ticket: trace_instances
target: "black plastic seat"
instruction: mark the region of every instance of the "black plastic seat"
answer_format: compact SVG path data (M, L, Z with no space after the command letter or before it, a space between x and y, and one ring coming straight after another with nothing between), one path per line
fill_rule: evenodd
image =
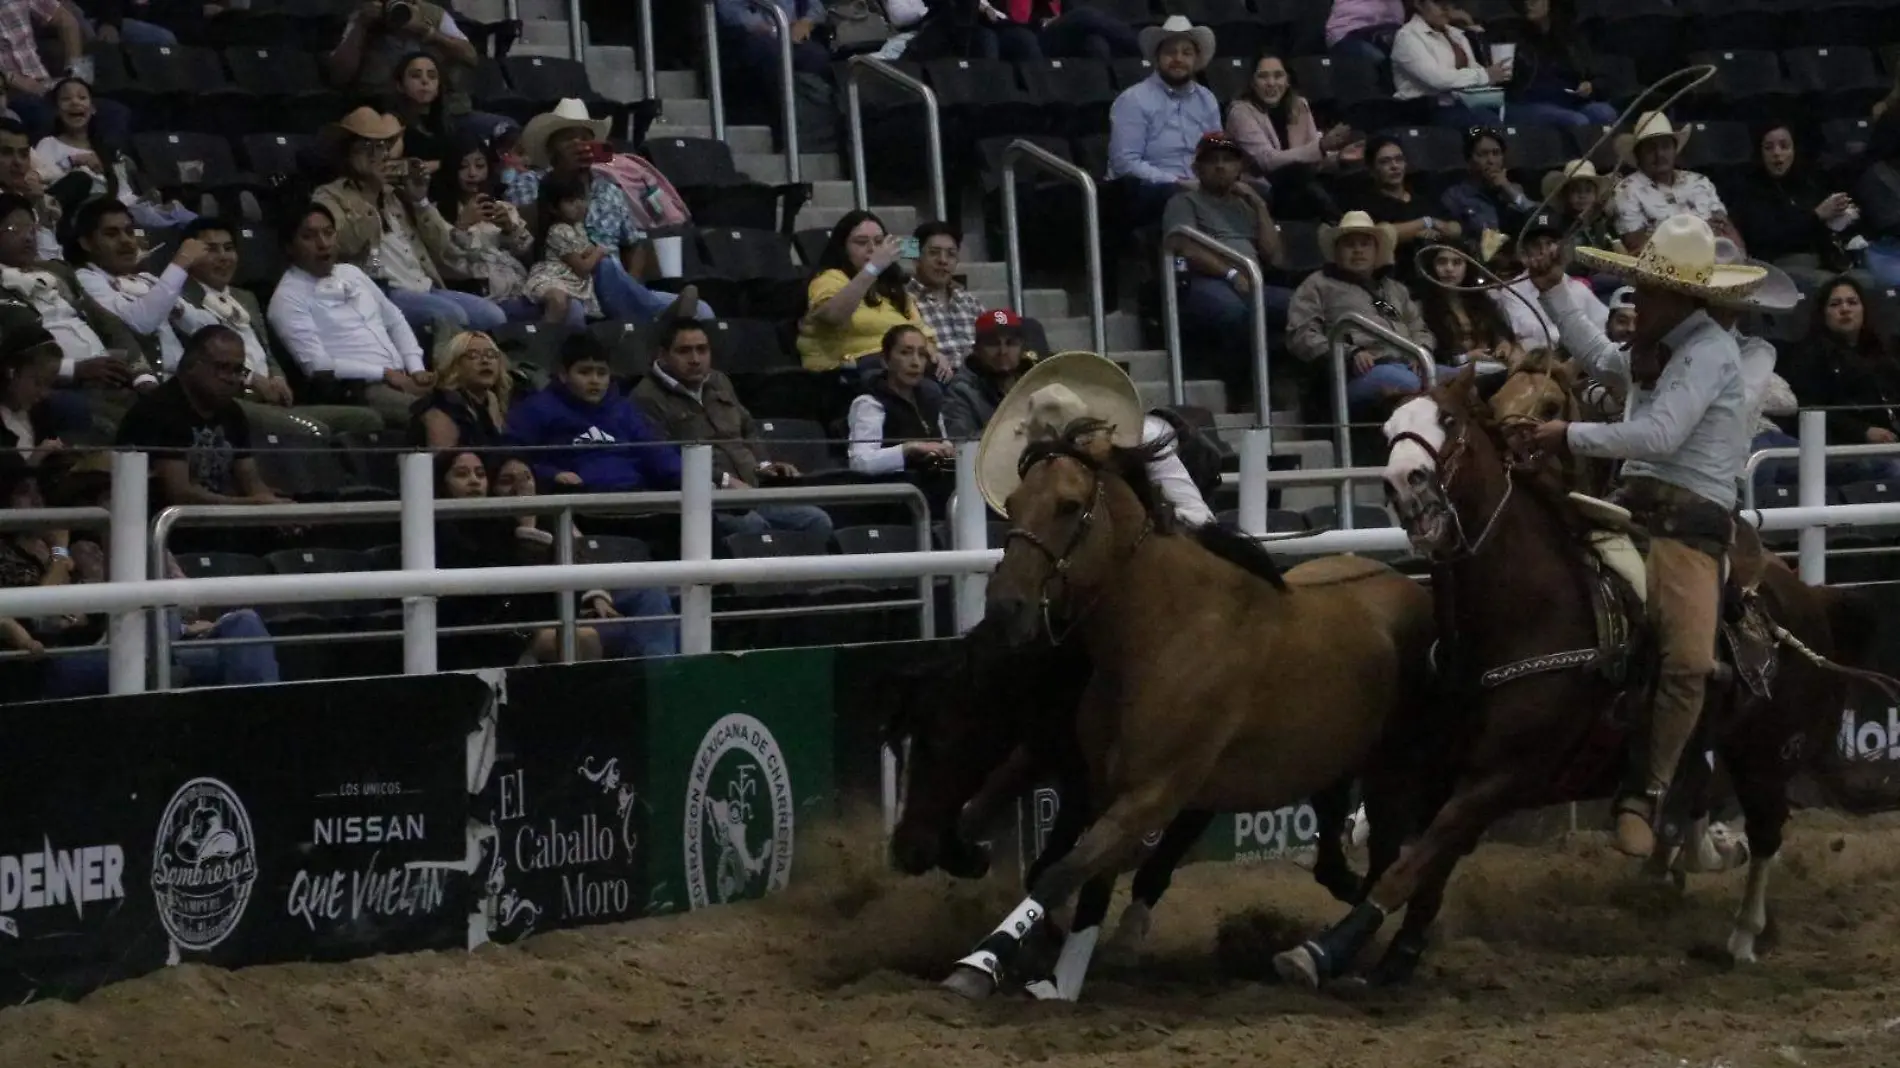
M275 46L228 47L223 57L231 72L234 84L262 97L290 97L331 93L332 89L324 79L315 53L295 48Z
M248 577L266 576L273 573L272 569L264 559L249 554L225 552L187 552L174 554L181 572L189 578Z
M771 461L791 464L806 475L839 469L842 465L832 456L824 427L815 420L773 417L759 419L757 424L762 446Z
M671 181L685 199L695 221L701 226L736 226L769 229L781 229L781 212L786 228L810 194L808 184L769 184L756 181L738 172L728 144L707 138L662 137L649 139L642 153Z
M1408 174L1448 179L1464 175L1468 169L1464 159L1462 135L1457 131L1442 127L1420 125L1390 128L1379 132L1394 139L1404 149Z
M646 542L638 538L627 536L597 535L586 535L577 540L575 558L577 563L613 563L646 562L652 559L651 549Z
M1508 148L1504 162L1508 169L1522 174L1528 179L1549 170L1561 168L1573 157L1561 130L1555 127L1511 124L1504 126L1501 131L1506 136Z
M1246 0L1178 0L1170 6L1170 11L1186 15L1195 26L1208 26L1215 34L1217 56L1241 58L1249 63L1272 39L1269 24L1257 18Z
M741 306L730 310L741 311L747 316L775 320L797 319L806 309L808 285L805 272L793 261L794 251L790 237L776 231L752 228L705 227L699 231L700 242L708 263L720 275L731 280L741 290Z
M772 323L763 320L744 318L733 319L723 318L707 325L714 367L721 369L734 378L800 370L797 354L785 352L780 343L778 333Z
M1752 119L1759 116L1763 108L1779 109L1788 106L1797 94L1782 74L1779 55L1774 51L1737 49L1694 53L1688 57L1692 65L1708 64L1715 68L1715 75L1686 98L1696 111L1711 118L1732 119Z
M635 323L617 320L606 320L588 325L588 330L608 350L610 371L629 386L648 373L654 353L650 330Z
M1683 38L1707 49L1773 50L1785 46L1787 29L1782 18L1786 5L1774 0L1684 0L1682 6L1688 18Z
M1251 58L1231 54L1216 56L1201 73L1207 86L1224 108L1228 104L1247 90L1252 77L1253 65Z
M257 178L239 171L229 142L220 136L184 131L134 134L133 144L142 172L152 184L163 190L227 192L235 190L262 187Z
M280 132L251 134L242 138L241 144L245 158L253 173L267 181L280 182L312 171L318 146L317 138L312 135Z
M967 146L980 135L996 136L1025 135L1043 132L1046 127L1045 110L1020 86L1014 65L998 60L974 59L944 59L924 63L926 80L937 97L943 122L946 153L968 160Z
M1678 156L1678 167L1703 173L1717 180L1719 175L1744 170L1755 166L1756 148L1747 126L1740 122L1694 122L1692 135Z
M841 554L854 555L881 553L904 553L929 550L931 546L927 544L919 545L916 529L905 525L863 525L838 528L832 534ZM916 589L916 580L901 578L855 580L853 584L872 590L902 591Z
M336 433L332 440L339 459L348 473L351 482L360 486L377 488L393 494L400 490L396 450L409 444L404 432L386 429L375 431L348 431Z
M365 552L347 549L319 547L281 550L267 554L265 558L273 573L283 575L335 574L378 570ZM283 606L286 611L272 616L306 614L324 621L338 621L363 618L380 611L386 611L391 603L365 599L354 601L312 602Z
M1108 115L1116 95L1112 71L1108 63L1100 59L1062 58L1019 64L1018 75L1030 100L1050 114L1045 130L1069 136L1095 133L1108 127Z
M1885 96L1889 81L1881 76L1872 52L1858 46L1817 46L1786 51L1780 56L1788 74L1788 84L1805 98L1814 111L1830 115L1866 114L1875 102Z
M616 118L625 103L610 100L600 95L592 86L585 65L572 59L536 56L509 56L501 62L516 93L536 107L548 107L563 99L580 99L588 105L590 115L598 118L609 117Z
M269 293L281 277L286 266L281 245L275 232L261 225L246 223L237 226L232 236L237 250L238 262L235 284L241 287L254 290L260 301L260 307L267 306Z
M529 365L551 374L560 368L559 349L568 334L566 327L542 322L507 323L490 332L495 343L516 366Z

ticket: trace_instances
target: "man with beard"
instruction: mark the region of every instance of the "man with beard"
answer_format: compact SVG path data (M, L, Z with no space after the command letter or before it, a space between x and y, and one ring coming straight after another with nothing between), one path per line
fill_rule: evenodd
M1176 192L1198 186L1192 167L1196 149L1203 135L1223 129L1219 105L1211 91L1193 79L1215 56L1215 36L1209 28L1192 26L1187 17L1171 16L1160 26L1143 29L1138 37L1142 55L1154 67L1153 75L1120 93L1110 112L1109 176L1123 184L1135 223L1152 223Z

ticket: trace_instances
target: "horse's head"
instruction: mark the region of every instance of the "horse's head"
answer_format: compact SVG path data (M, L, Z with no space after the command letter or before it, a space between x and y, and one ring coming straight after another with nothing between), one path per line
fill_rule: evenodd
M1429 557L1444 558L1475 552L1486 537L1505 499L1488 500L1500 493L1508 494L1508 476L1500 488L1484 472L1495 469L1503 476L1493 435L1497 430L1489 408L1478 393L1473 372L1468 368L1450 381L1401 404L1383 426L1390 450L1383 476L1387 498L1415 549Z
M1516 452L1528 459L1528 431L1539 424L1553 420L1578 421L1582 415L1576 396L1577 377L1574 367L1552 349L1540 348L1528 353L1512 367L1504 382L1493 394L1490 401L1491 414Z
M1021 482L1005 503L1010 521L1003 558L988 582L986 615L1003 627L1006 640L1020 646L1046 633L1055 640L1085 614L1111 570L1156 527L1152 504L1139 494L1152 493L1143 470L1151 449L1115 447L1109 437L1109 426L1099 420L1083 419L1072 424L1059 439L1031 443L1020 459Z

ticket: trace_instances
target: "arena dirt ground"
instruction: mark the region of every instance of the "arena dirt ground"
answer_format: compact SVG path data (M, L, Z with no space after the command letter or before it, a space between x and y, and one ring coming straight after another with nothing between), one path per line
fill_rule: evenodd
M226 972L189 966L102 990L79 1004L45 1003L0 1011L0 1065L242 1068L888 1065L1180 1068L1211 1065L1679 1068L1895 1066L1900 1052L1900 817L1860 821L1809 813L1798 819L1774 888L1781 944L1760 966L1733 971L1712 959L1741 886L1740 875L1705 877L1684 896L1637 882L1598 834L1535 848L1488 844L1458 875L1431 963L1411 989L1315 996L1263 980L1268 939L1337 916L1337 908L1293 865L1188 868L1159 912L1149 958L1138 972L1093 975L1081 1004L963 1003L932 982L1003 914L1015 896L1000 877L977 887L887 875L838 828L812 834L800 859L806 884L772 901L620 926L554 933L512 947Z

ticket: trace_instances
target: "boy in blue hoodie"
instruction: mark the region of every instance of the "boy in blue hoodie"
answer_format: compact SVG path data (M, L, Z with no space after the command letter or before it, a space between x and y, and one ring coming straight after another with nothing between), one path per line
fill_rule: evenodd
M508 418L507 439L521 446L574 446L525 453L539 483L595 492L677 489L680 485L681 463L679 449L654 428L627 397L613 393L606 346L589 333L577 333L567 338L561 349L562 368L555 382L515 406Z

